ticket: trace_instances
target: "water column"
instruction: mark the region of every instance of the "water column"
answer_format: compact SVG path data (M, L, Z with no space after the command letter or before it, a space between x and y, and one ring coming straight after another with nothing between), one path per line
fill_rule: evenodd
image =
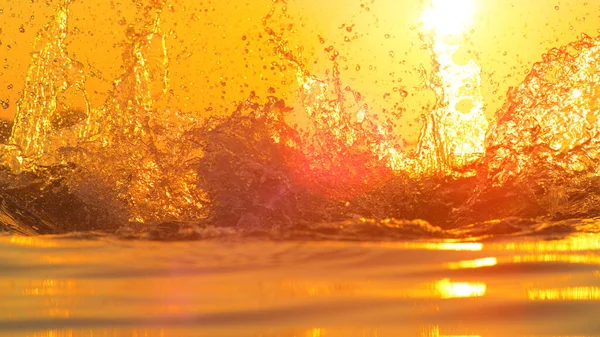
M9 143L19 149L19 158L29 158L39 164L54 164L57 160L56 153L59 148L67 146L74 146L78 139L86 135L85 123L90 113L90 108L84 87L85 79L83 64L70 58L64 46L68 31L68 10L69 0L58 4L54 19L43 27L35 41L35 50L28 72L22 97L17 104L17 113Z
M471 53L465 51L461 37L469 25L475 10L474 0L433 0L422 16L424 38L430 47L433 60L433 70L429 85L436 92L436 102L434 110L427 116L418 147L419 171L423 173L438 174L450 174L462 176L475 174L468 166L480 159L484 152L484 139L488 124L483 113L483 100L480 88L480 68L475 62Z

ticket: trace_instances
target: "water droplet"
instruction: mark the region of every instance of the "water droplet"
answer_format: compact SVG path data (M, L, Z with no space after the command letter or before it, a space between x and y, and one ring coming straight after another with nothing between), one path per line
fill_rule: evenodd
M25 31L25 29L22 24L19 29L19 32L24 33Z
M559 10L559 6L555 6L555 8L554 6L555 10Z
M345 43L346 42L351 42L350 38L346 36L344 38Z
M387 39L391 38L390 37L390 34L386 34L383 36Z
M359 71L361 69L360 65L357 64L355 68L356 71Z
M244 42L247 38L246 34L245 36L244 34L242 37L242 40L244 40Z

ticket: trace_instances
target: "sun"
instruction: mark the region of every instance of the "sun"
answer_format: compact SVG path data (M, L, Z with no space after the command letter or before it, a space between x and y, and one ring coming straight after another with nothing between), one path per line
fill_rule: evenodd
M462 33L470 24L476 8L473 0L431 0L430 6L426 9L421 18L421 20L426 30L435 32L438 36L454 35Z

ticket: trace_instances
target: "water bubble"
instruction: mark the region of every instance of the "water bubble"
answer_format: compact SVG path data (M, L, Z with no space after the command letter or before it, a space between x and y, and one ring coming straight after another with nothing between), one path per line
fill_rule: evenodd
M356 71L359 71L361 69L360 65L357 64L355 68Z
M554 6L555 10L559 10L559 6L555 6L555 8Z
M21 25L19 29L19 32L24 33L25 31L25 29L23 25Z

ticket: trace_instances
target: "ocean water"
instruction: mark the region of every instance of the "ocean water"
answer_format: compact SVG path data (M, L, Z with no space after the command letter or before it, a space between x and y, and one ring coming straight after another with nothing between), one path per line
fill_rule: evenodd
M0 236L0 332L5 336L352 336L600 336L600 235L591 233L513 237L479 241L439 240L383 241L277 240L225 237L200 241L166 242L121 239L101 233L29 237L9 235Z
M79 27L83 1L47 2L48 20L35 39L14 120L0 125L0 336L313 336L600 336L600 37L580 36L545 51L525 72L501 67L484 69L468 28L469 1L422 4L424 22L411 28L415 40L404 46L380 43L386 49L380 69L400 65L406 69L362 86L383 97L366 97L346 82L377 67L353 64L344 45L363 43L357 54L371 55L376 37L368 33L386 11L361 3L360 13L371 13L362 26L339 22L344 42L324 39L316 28L305 37L293 27L304 25L285 1L270 1L253 20L242 16L251 26L228 44L215 38L197 44L195 33L226 37L226 29L217 22L231 13L210 14L209 9L180 6L174 1L141 1L112 7L115 31L98 30L108 38L88 47ZM485 111L493 97L483 97L483 84L497 70L521 81L497 99L504 103L494 115ZM95 66L118 61L90 60L75 47L83 45L102 56L122 55L117 67L100 72ZM237 61L210 66L203 57L223 58L224 53L241 57ZM201 67L196 77L185 75L195 52ZM206 15L204 31L197 30L198 15ZM420 126L417 140L406 140ZM106 43L113 44L109 53L101 53ZM198 99L208 106L187 104ZM376 31L387 41L389 33ZM30 29L21 25L19 35Z

